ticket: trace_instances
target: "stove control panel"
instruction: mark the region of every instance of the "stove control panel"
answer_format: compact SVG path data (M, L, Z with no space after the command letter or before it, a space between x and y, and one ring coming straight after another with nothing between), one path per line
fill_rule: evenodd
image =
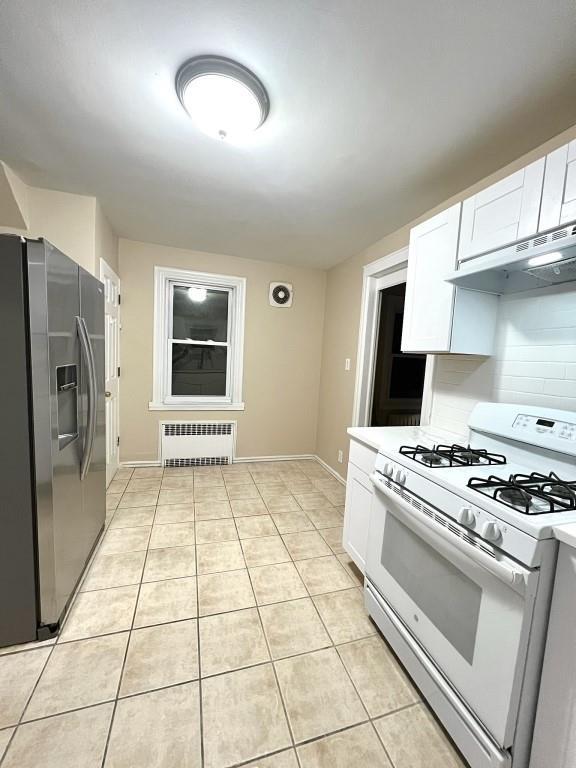
M452 472L448 466L445 470L430 470L431 479L423 474L420 467L413 469L410 463L412 459L405 456L391 458L387 455L379 452L376 458L374 470L377 477L403 498L408 494L416 499L421 508L427 508L432 515L436 510L450 527L450 517L463 533L467 532L470 537L491 551L502 551L531 567L537 567L540 563L541 554L539 541L527 532L521 530L514 519L520 517L504 505L496 504L490 499L475 493L476 498L467 498L460 493L473 494L474 492L467 488L444 487L440 481L445 480L449 483ZM573 442L570 447L576 446Z
M519 414L515 419L512 427L527 436L526 433L531 434L549 435L560 439L576 441L576 423L572 423L564 421L547 418L540 418L533 415Z

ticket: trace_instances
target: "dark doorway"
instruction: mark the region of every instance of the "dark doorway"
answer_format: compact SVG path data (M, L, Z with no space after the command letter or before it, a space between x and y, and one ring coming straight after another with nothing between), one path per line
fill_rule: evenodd
M426 361L426 355L401 352L401 341L406 287L404 283L399 285L389 287L379 292L379 318L371 418L371 426L397 426L418 425L420 420Z

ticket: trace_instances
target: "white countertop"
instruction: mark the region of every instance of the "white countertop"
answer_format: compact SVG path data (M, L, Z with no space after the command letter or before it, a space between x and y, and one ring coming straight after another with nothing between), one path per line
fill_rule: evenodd
M576 523L571 523L564 525L558 525L554 526L554 536L560 541L572 547L576 548Z
M427 444L435 442L452 443L466 441L467 437L460 434L453 433L433 427L409 426L405 427L352 427L347 430L350 437L377 451L381 449L385 449L387 445L397 445L398 443L414 445L419 444Z

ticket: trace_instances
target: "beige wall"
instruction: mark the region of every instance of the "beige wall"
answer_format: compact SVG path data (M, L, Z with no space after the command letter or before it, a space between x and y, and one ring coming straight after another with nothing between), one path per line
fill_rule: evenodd
M362 267L408 244L410 228L447 207L515 171L576 137L576 125L570 129L529 153L519 158L498 172L489 176L382 239L363 252L330 269L327 276L325 330L323 344L318 423L317 454L340 474L345 475L349 441L345 430L350 426L352 417L362 286ZM344 361L348 357L352 359L351 371L345 372ZM337 453L340 448L344 453L343 465L337 464Z
M120 239L119 264L122 286L122 311L120 412L121 416L121 461L157 460L159 421L167 419L195 420L199 419L238 420L237 456L299 455L315 453L326 272L318 270L167 247ZM247 281L243 389L245 411L196 412L148 411L148 403L152 399L154 265L180 268L245 277ZM294 285L294 304L289 310L269 307L268 290L270 281L287 281Z
M29 211L28 200L28 188L16 174L4 163L0 161L0 225L4 225L8 227L25 228L28 226Z
M158 422L163 419L234 419L238 421L238 456L286 455L316 453L341 474L345 474L348 449L347 429L352 419L363 266L408 244L410 227L576 137L575 126L460 193L327 272L123 240L118 241L95 198L26 186L6 167L0 197L0 232L10 231L35 237L43 236L98 277L101 256L122 278L123 305L121 415L122 435L121 460L156 460L158 449ZM155 264L243 276L248 279L244 371L245 412L152 412L147 409L152 393L153 299L153 268ZM289 311L268 307L268 284L275 279L295 283L295 306ZM19 215L28 223L28 229L13 229ZM344 451L344 464L337 464L337 450ZM350 372L343 370L346 357L352 360Z
M32 237L44 237L59 249L91 273L95 274L95 215L96 201L94 197L84 196L31 187L29 187L29 203L30 209L29 232Z
M34 187L26 185L5 165L5 172L14 193L11 198L7 195L3 206L3 197L0 193L0 232L9 232L25 235L32 238L43 237L87 270L98 277L100 272L99 259L104 258L116 271L118 267L118 242L95 197L68 193ZM17 204L22 224L27 222L28 226L19 228L15 225L17 220L14 209Z
M118 238L112 229L102 210L100 203L96 199L95 212L95 224L94 247L95 251L94 274L100 278L100 259L104 259L108 264L117 274L119 273L118 256Z

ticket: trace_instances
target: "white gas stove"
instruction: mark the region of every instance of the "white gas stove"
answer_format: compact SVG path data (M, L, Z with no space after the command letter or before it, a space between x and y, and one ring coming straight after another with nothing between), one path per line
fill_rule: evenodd
M422 689L473 768L528 768L531 735L557 549L553 528L576 521L576 414L515 405L480 403L469 418L470 436L464 444L451 442L427 429L395 428L380 431L380 447L372 480L375 491L371 512L365 590L368 610Z
M511 526L537 539L552 538L555 526L576 522L576 413L505 404L479 403L471 414L469 441L464 445L439 443L439 435L420 428L395 428L382 444L375 469L387 477L404 480L403 486L410 487L409 479L417 475L458 495L466 504L455 513L455 519L479 536L507 551L506 529ZM434 487L427 484L428 500L434 504ZM486 529L487 521L497 524ZM475 516L467 512L471 504Z

